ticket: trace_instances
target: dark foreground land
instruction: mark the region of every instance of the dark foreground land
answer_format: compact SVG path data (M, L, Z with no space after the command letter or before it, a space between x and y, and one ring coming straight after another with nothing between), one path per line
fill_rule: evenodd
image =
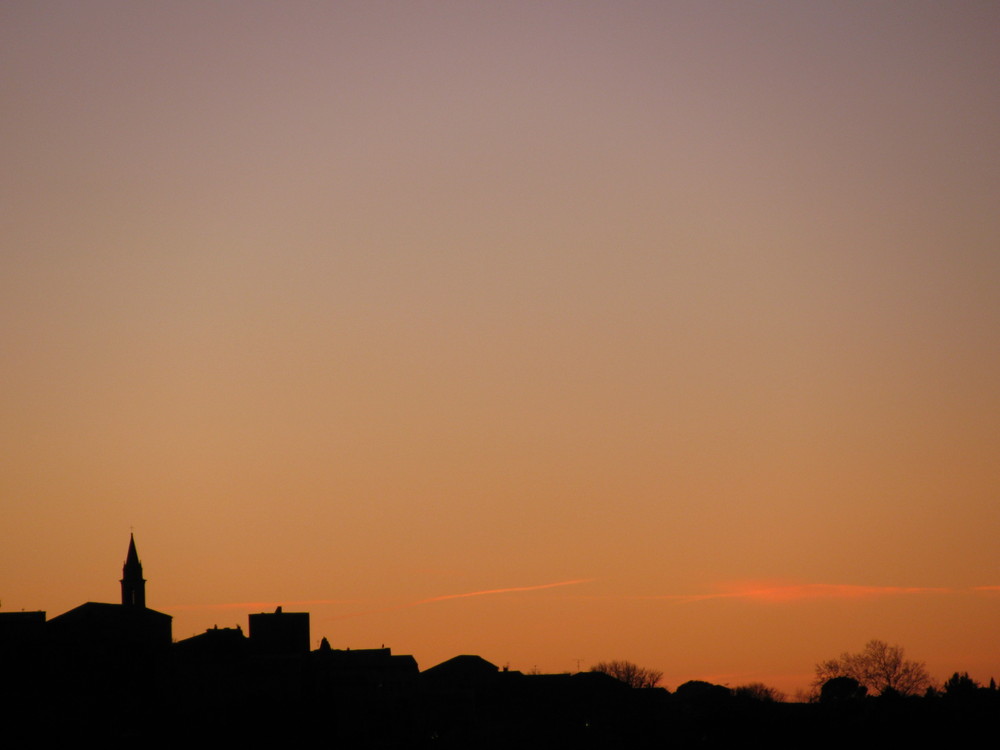
M7 653L1 667L0 739L6 747L98 741L102 746L158 747L245 743L247 747L294 742L334 748L530 748L937 747L994 742L1000 717L1000 691L980 688L958 695L855 697L808 704L769 702L735 695L723 687L691 682L671 693L661 688L633 689L602 673L531 675L502 670L476 656L461 656L420 673L412 657L392 655L389 649L341 651L324 648L304 654L267 654L245 649L173 647L159 652L78 653L36 652Z

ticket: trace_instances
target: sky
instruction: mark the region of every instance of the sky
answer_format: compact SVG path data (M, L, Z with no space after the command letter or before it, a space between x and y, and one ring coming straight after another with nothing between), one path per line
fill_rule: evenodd
M960 670L983 682L999 675L1000 525L1000 5L992 2L336 2L94 2L0 3L0 607L60 613L85 601L114 601L131 530L145 568L148 605L172 615L178 640L276 607L310 612L313 641L413 654L423 669L464 652L519 670L572 671L617 658L662 671L667 688L695 678L733 686L759 680L791 693L811 682L815 664L878 639L901 645L941 680Z

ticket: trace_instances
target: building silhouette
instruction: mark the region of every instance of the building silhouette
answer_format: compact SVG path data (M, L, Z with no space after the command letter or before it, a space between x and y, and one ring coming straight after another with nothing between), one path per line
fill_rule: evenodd
M248 615L250 643L258 653L285 654L307 653L310 649L309 613L285 612L279 605L273 613L260 613Z
M67 652L67 658L74 658L88 652L98 652L102 655L127 657L138 651L152 651L169 648L172 641L172 616L145 607L145 582L133 535L130 539L121 581L122 600L120 604L93 602L87 602L47 621L46 625L47 637L52 647Z

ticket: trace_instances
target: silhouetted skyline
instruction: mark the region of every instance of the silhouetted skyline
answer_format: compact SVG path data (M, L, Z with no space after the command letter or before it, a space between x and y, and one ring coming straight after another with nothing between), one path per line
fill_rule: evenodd
M130 536L122 574L120 603L87 602L48 620L43 612L0 612L0 658L5 674L0 690L0 724L8 741L28 742L44 723L47 741L66 742L100 738L105 744L144 737L144 744L166 746L194 736L201 741L319 741L355 747L589 747L662 746L697 748L765 741L769 747L799 747L803 737L822 737L823 742L878 746L908 738L935 743L978 738L995 723L1000 695L993 680L987 687L958 672L937 688L917 663L902 659L902 649L872 640L863 653L827 662L810 701L788 705L779 691L758 682L734 688L691 679L670 691L658 684L662 675L626 661L602 662L586 672L555 674L511 670L473 654L460 654L420 672L414 656L393 654L392 649L334 649L325 636L317 649L310 648L310 614L283 610L249 614L249 629L214 627L178 642L171 637L171 616L145 606L143 570L134 536Z

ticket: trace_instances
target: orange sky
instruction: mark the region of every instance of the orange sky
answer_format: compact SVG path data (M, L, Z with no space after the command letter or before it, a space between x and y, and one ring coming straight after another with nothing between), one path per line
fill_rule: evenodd
M809 683L814 664L876 638L903 645L943 680L955 670L1000 677L997 539L1000 532L1000 213L1000 5L985 3L473 2L5 4L0 11L0 378L0 603L57 614L86 600L114 601L131 526L146 569L149 605L172 614L177 638L278 605L313 612L312 634L342 648L388 645L426 667L462 652L515 668L562 671L622 657L662 670L669 688L692 677L732 684L762 679L790 692Z

